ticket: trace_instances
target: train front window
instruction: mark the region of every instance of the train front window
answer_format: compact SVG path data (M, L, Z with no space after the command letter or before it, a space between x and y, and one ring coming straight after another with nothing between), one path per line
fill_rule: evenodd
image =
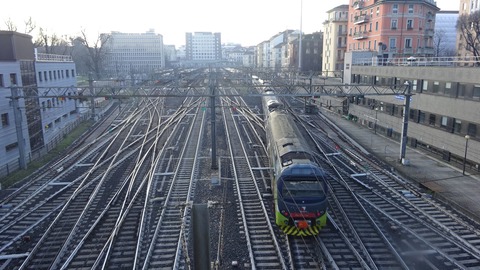
M314 198L319 199L325 197L325 193L321 182L316 180L311 181L285 181L284 184L282 194L284 199L307 198Z

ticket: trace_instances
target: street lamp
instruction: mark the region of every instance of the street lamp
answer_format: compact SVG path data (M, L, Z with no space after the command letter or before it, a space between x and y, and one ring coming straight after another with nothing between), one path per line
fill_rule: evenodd
M465 147L465 151L463 163L463 175L465 175L466 162L467 156L468 141L470 138L470 136L469 135L465 135L465 141L466 139Z

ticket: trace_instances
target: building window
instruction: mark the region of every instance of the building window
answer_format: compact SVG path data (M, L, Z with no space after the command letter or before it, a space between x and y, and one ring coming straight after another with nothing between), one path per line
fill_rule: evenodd
M465 96L466 88L466 84L463 84L459 83L458 94L459 97L463 97Z
M376 22L375 29L377 32L378 30L378 22Z
M9 122L8 113L3 113L5 114L1 114L2 127L9 126Z
M434 114L430 114L429 119L429 125L435 126L436 120L436 115Z
M473 98L476 99L480 99L480 85L474 85L473 88Z
M432 91L433 93L437 93L439 92L440 84L438 81L434 81L433 83L433 87Z
M413 29L413 19L408 19L407 22L407 29Z
M477 130L477 126L475 124L471 123L468 124L467 133L468 135L474 137L476 137Z
M49 71L49 80L52 80L52 71Z
M419 111L419 123L425 123L425 113L421 111Z
M417 91L417 87L418 81L417 80L413 80L412 83L412 90Z
M422 92L424 91L424 92L428 91L428 81L426 80L423 81Z
M4 83L3 74L0 74L0 87L4 87Z
M66 70L66 77L69 78L70 76L69 70Z
M380 8L381 7L377 7L376 11L376 15L379 16Z
M44 77L45 81L48 81L47 72L48 71L44 71Z
M392 12L393 14L397 14L398 12L398 4L393 4L392 8Z
M390 38L389 41L389 48L391 49L395 49L396 47L396 38Z
M447 127L448 123L448 117L444 116L442 116L441 121L441 127Z
M15 85L17 85L17 75L15 73L11 73L10 76L10 82L12 86Z
M16 142L5 146L5 150L8 152L14 149L18 146L18 143Z
M42 76L42 72L38 72L38 77L40 82L42 82L43 81Z
M409 112L409 119L413 120L413 121L417 122L417 119L415 117L417 111L414 109L410 109Z
M405 41L405 48L412 48L412 39L410 38L406 38Z
M414 10L414 5L413 4L409 4L408 8L408 12L409 14L413 14Z
M461 120L456 119L455 121L454 128L454 132L457 133L461 133Z
M396 19L392 19L391 22L391 29L397 29L397 25L398 21Z

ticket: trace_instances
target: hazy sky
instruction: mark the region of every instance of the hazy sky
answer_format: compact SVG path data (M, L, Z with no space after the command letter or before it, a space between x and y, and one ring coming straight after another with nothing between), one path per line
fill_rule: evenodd
M268 39L279 32L288 29L300 29L301 0L171 0L167 1L163 0L152 1L144 0L127 1L97 0L63 1L57 0L2 0L0 11L0 29L5 30L5 22L9 17L17 25L19 33L24 31L24 22L30 17L36 22L37 26L46 29L49 34L74 36L79 35L81 29L85 29L89 36L96 37L100 33L115 31L130 33L143 33L152 28L164 37L164 44L185 45L185 32L222 32L222 43L230 42L239 43L245 46L256 45ZM302 29L305 34L323 30L322 24L326 18L326 11L342 4L347 4L349 0L303 0L303 20ZM443 10L458 10L460 0L437 0L437 6Z

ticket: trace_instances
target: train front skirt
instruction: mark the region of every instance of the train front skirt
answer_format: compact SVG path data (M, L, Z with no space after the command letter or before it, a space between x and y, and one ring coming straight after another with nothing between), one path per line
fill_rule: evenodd
M301 222L293 222L284 216L278 212L276 214L276 223L284 233L288 235L299 236L310 236L319 235L321 228L325 226L327 221L327 214L325 213L314 221L317 224L307 226L303 225L301 220L295 220ZM304 219L303 223L306 223Z

